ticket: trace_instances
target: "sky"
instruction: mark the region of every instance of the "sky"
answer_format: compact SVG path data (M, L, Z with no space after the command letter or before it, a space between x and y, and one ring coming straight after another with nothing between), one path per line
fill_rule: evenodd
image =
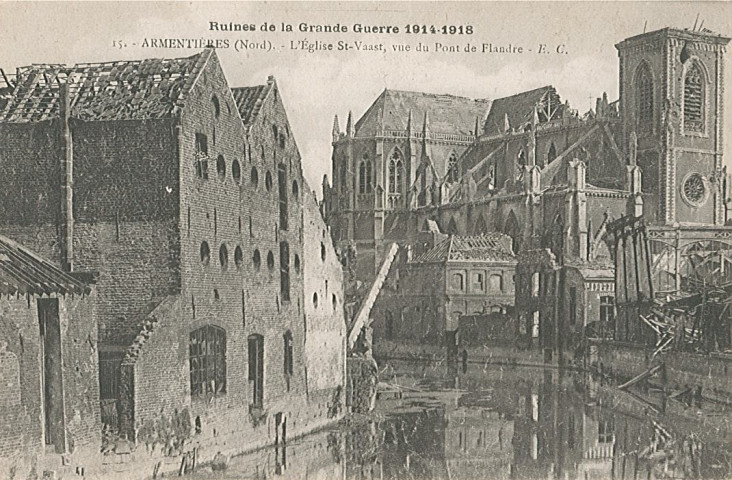
M0 0L0 68L11 74L19 66L35 63L68 63L190 56L201 49L142 47L146 39L176 38L229 40L229 47L216 50L231 87L265 84L268 75L275 75L302 158L305 176L313 189L319 191L323 176L330 171L332 117L338 113L342 130L350 110L356 121L385 88L493 99L546 85L554 85L561 97L582 113L594 106L594 99L606 92L610 101L618 99L618 62L614 45L627 37L665 27L692 28L695 24L732 37L732 2L294 2L11 2ZM473 27L473 34L405 33L405 25ZM298 24L348 26L349 33L299 33ZM291 43L301 41L334 43L334 50L310 53L291 49ZM255 25L255 32L210 31L210 22ZM398 26L400 33L352 33L353 24L368 26ZM524 48L521 54L480 53L483 43ZM725 125L732 125L732 88L727 57ZM243 41L259 43L269 40L272 50L232 48ZM355 41L384 45L386 51L357 51ZM459 48L459 53L435 51L435 43ZM411 52L394 52L395 44L411 45ZM732 153L732 132L725 137L725 150ZM337 41L347 41L352 49L337 51ZM276 27L276 32L260 31L265 22ZM429 52L414 51L419 42L431 48ZM462 52L468 43L477 47L477 53ZM293 25L293 32L281 32L282 23ZM551 53L538 53L540 43Z

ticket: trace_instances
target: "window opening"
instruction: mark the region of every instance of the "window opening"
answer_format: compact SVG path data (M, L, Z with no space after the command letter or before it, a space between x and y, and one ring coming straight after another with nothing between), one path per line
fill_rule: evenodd
M605 322L614 322L614 296L600 296L600 321Z
M271 191L272 187L272 177L270 171L267 171L266 174L265 182L265 186L267 191Z
M200 255L201 261L204 265L208 265L210 260L210 249L208 244L205 240L201 243L200 250Z
M279 207L279 217L280 229L284 230L288 230L288 206L287 183L287 179L285 166L281 164L278 167L278 185Z
M284 344L284 374L287 376L291 376L294 370L293 367L293 337L291 331L287 330L283 336ZM289 380L288 382L288 389L289 387Z
M496 274L492 274L489 279L490 283L490 287L491 291L498 292L502 292L503 290L503 282L502 275Z
M190 379L191 391L191 396L198 396L208 394L226 393L226 334L223 329L215 326L208 325L191 332L189 340Z
M251 177L251 183L255 189L258 187L258 172L256 168L257 167L252 167L250 175Z
M642 134L652 133L652 127L654 106L653 89L653 81L650 69L647 63L643 62L638 68L636 75L636 108L638 132Z
M447 183L456 183L459 179L459 169L456 155L454 152L449 155L448 164L446 177Z
M694 62L686 74L684 82L684 100L683 107L684 129L686 131L699 132L703 131L704 113L704 76L697 62Z
M212 100L213 107L215 118L219 118L220 114L220 104L218 99L215 95L214 97L213 95Z
M363 194L372 193L372 166L367 154L364 154L363 159L359 165L359 193Z
M220 247L219 254L220 264L223 270L226 270L228 266L228 250L225 244L222 244Z
M232 170L232 177L237 184L240 184L241 180L241 173L240 164L238 160L234 159L231 170Z
M552 142L549 148L547 156L547 164L548 164L555 160L557 156L556 148L554 143Z
M235 264L237 269L241 268L243 263L243 253L241 247L237 245L235 249Z
M281 298L283 302L290 302L290 287L289 252L289 246L287 242L280 242L280 288Z
M576 324L577 316L577 290L575 286L570 287L569 294L569 302L570 324L572 325Z
M256 334L248 336L248 379L250 383L252 394L252 405L258 407L262 407L263 403L264 369L264 341L263 336Z
M208 179L208 146L207 135L200 133L195 133L195 165L196 177L204 179Z

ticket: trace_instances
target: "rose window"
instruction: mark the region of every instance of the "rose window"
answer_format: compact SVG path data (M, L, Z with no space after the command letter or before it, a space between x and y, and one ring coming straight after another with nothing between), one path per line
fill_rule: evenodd
M699 205L703 203L706 197L706 187L704 179L699 173L691 173L685 180L682 187L682 194L687 202L693 205Z

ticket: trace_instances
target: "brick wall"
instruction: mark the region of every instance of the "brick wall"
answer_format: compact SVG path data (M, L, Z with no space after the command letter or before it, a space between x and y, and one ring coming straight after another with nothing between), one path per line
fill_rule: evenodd
M152 301L177 290L180 283L177 272L178 240L174 229L178 214L176 140L171 120L153 121L71 122L74 163L74 229L72 270L100 272L97 297L101 341L106 344L127 344L139 330L139 325L130 321ZM58 264L59 258L62 142L60 122L49 121L32 124L0 124L0 143L5 154L0 161L8 175L0 211L0 223L5 234Z
M27 461L44 452L41 379L41 342L36 297L6 297L0 298L0 333L3 339L0 351L0 375L3 381L3 390L0 399L0 456L7 459L16 455ZM66 441L69 452L81 451L97 451L101 444L101 424L99 407L97 345L93 306L95 300L92 296L59 297L59 318L61 323L64 403L66 432Z
M342 267L334 249L329 232L323 220L314 197L309 192L304 199L304 244L303 267L306 331L305 354L308 375L307 379L309 392L342 386L344 381L345 343L345 332L343 278ZM314 300L317 294L317 305Z
M271 78L267 95L253 124L244 128L217 57L213 54L188 95L176 133L179 156L179 260L181 292L174 295L142 318L142 322L155 321L134 362L129 385L134 393L134 427L140 432L164 417L170 419L176 412L188 411L192 422L200 421L201 433L192 433L192 441L208 448L235 451L273 442L276 432L275 414L287 421L289 434L302 433L329 420L328 412L337 380L331 375L315 382L327 389L309 394L306 390L305 317L303 290L305 264L303 244L303 199L306 188L302 177L300 159L276 84ZM225 331L226 390L213 395L191 396L189 345L191 332L210 325ZM250 414L254 388L249 378L248 338L255 333L264 337L264 396L262 409ZM328 316L313 327L314 340L326 356L338 358L342 349L338 327L331 324L336 317ZM327 269L314 274L331 275L329 292L338 295L337 305L342 309L340 268L329 244ZM208 179L198 172L196 156L196 134L206 135L208 147ZM289 253L289 300L283 296L281 242L287 242ZM292 335L293 374L284 372L285 333ZM280 200L287 200L287 229L280 224ZM285 172L285 190L279 195L278 168ZM321 239L308 247L319 260ZM240 176L234 177L232 166L237 162ZM201 257L203 242L208 246L208 255ZM332 329L336 329L339 341L334 343ZM205 450L202 459L217 452ZM259 256L259 264L254 263L255 251ZM256 182L251 174L256 169Z
M35 124L0 124L0 167L3 172L4 185L0 193L0 221L4 234L19 242L53 262L59 262L59 238L56 226L60 214L61 196L61 162L62 146L60 121L48 121Z

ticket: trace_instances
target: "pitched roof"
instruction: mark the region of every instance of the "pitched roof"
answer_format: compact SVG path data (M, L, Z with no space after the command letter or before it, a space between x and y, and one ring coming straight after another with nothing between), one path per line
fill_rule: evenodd
M463 236L451 235L447 238L413 260L414 263L440 263L458 261L480 261L499 262L514 261L516 257L512 250L511 243L511 237L502 233L495 232L476 236Z
M410 110L412 115L412 126L413 130L421 133L425 112L429 112L429 124L430 132L434 133L468 135L474 135L475 125L477 116L483 120L487 114L491 104L490 100L476 100L457 96L385 89L362 117L358 121L355 126L355 136L372 136L378 134L383 130L406 131Z
M532 120L534 107L539 104L548 92L551 97L553 106L559 108L563 107L553 86L545 86L536 89L497 99L493 101L490 112L487 117L485 124L484 132L489 135L501 133L504 131L505 119L507 115L511 128L516 128Z
M231 89L242 120L245 125L250 125L256 117L260 110L266 96L274 83L271 76L268 84L248 87L239 87Z
M66 273L19 244L3 236L0 236L0 293L9 294L32 294L39 295L55 293L60 294L75 293L79 294L86 293L90 290L89 286L83 282Z
M9 100L0 113L0 122L22 123L40 121L58 117L61 112L61 92L66 84L69 90L70 116L84 120L112 120L161 118L173 114L183 106L183 102L203 67L214 51L207 49L200 53L187 58L167 59L152 59L79 64L73 66L39 64L18 68L16 76L15 87Z

